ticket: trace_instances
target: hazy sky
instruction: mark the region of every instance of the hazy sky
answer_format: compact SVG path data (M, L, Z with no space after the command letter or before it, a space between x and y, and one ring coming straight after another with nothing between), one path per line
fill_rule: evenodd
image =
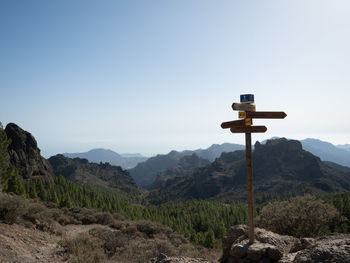
M5 125L10 122L16 123L34 135L45 157L61 152L79 152L98 147L109 148L120 153L137 152L147 155L185 149L205 148L212 144L225 142L244 143L244 135L231 133L220 128L220 122L237 119L237 113L231 109L231 104L239 99L239 94L254 93L257 110L283 110L289 115L285 120L256 120L254 124L266 124L268 131L264 134L253 134L253 141L277 136L301 139L312 137L338 144L350 143L349 99L350 95L350 1L294 1L231 1L211 0L105 1L51 0L33 1L0 0L0 121Z

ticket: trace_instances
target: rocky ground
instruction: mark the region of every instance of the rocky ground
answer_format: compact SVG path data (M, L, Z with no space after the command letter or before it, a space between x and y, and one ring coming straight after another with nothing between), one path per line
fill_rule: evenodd
M350 235L338 234L316 238L302 238L300 239L289 236L284 236L262 229L256 228L255 235L256 242L252 245L248 242L246 226L240 225L231 228L224 240L223 245L223 253L219 261L223 263L255 262L264 263L316 263L320 262L331 263L350 262ZM11 225L0 223L0 263L7 263L24 262L28 263L37 262L73 262L67 254L61 244L61 240L70 240L97 227L109 228L108 226L94 225L71 225L61 226L60 235L50 233L16 224ZM179 257L171 257L161 253L157 258L155 258L150 262L157 263L204 263L217 262L201 258ZM106 260L102 262L120 262L114 261Z
M223 263L249 262L270 263L321 263L337 263L350 262L350 234L337 234L316 238L303 238L299 239L289 236L280 235L263 229L255 228L255 238L256 242L253 244L249 244L247 234L247 227L243 225L239 225L231 228L228 234L224 239L223 246L223 255L220 261Z
M82 233L86 233L91 229L97 226L101 227L101 225L69 225L62 227L61 231L62 235L57 235L31 228L29 228L16 224L12 224L12 225L0 223L0 263L12 263L23 262L27 263L38 262L42 263L47 262L67 262L67 257L64 252L64 250L59 244L62 239L66 238L71 239Z

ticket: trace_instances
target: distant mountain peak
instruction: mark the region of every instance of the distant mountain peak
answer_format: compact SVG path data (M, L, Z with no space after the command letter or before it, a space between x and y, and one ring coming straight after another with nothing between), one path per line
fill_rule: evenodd
M141 156L143 155L135 156L138 154L133 154L133 156L128 157L120 155L112 150L108 149L100 148L94 148L96 149L92 149L87 152L77 153L64 153L63 155L70 158L81 158L89 160L91 162L98 163L102 162L103 163L107 162L111 164L123 167L125 169L129 169L134 167L135 166L140 162L144 161L148 158Z

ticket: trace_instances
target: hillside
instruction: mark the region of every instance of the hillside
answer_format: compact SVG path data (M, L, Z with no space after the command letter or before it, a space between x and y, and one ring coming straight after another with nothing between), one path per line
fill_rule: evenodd
M119 154L111 150L107 149L97 148L99 149L93 149L87 152L77 153L64 153L63 155L70 158L77 158L86 159L90 162L98 163L102 162L103 163L107 162L113 165L120 166L125 169L130 169L134 167L139 163L144 161L148 159L145 157L139 154Z
M191 155L185 156L180 159L177 165L169 168L164 171L157 174L157 177L155 181L151 186L152 189L157 188L163 187L166 184L167 180L176 177L184 177L191 174L192 173L194 169L208 165L210 162L206 159L201 158L197 156L198 155L194 153Z
M279 139L269 141L264 145L257 142L253 154L253 166L254 188L255 196L259 199L264 199L273 196L287 196L291 194L295 195L311 191L320 193L346 190L350 190L350 173L342 171L330 166L323 162L317 157L302 149L301 143L293 140ZM224 153L212 163L204 167L196 169L191 175L184 177L176 177L168 180L165 185L154 192L149 196L158 202L160 200L171 200L175 201L193 199L244 199L246 194L245 156L243 150L230 153Z
M152 185L156 179L158 174L164 172L167 168L175 167L184 156L188 156L194 154L194 153L200 157L208 160L212 162L224 152L231 152L239 149L243 149L245 147L242 145L225 143L220 145L214 144L206 149L199 149L194 151L186 150L181 152L173 151L165 155L161 154L150 158L144 162L140 163L134 168L129 170L130 174L135 180L137 184L142 187L148 187Z
M149 262L163 253L172 256L184 256L217 258L217 253L200 246L193 244L183 236L174 232L170 228L158 223L143 220L135 221L128 220L119 214L112 214L85 208L58 209L50 205L21 197L0 193L0 243L0 262L6 262L10 263L25 262L31 263L38 262L82 262L86 263L119 262ZM10 207L13 209L5 209Z
M56 176L62 175L67 179L79 184L86 185L97 185L110 188L117 189L128 192L139 192L134 180L129 174L128 171L124 170L120 167L111 165L108 163L91 163L87 160L78 158L71 159L59 154L55 156L50 157L48 160L51 165Z
M26 180L25 183L29 183L31 179L35 180L40 179L54 183L55 179L61 175L72 181L83 185L107 187L116 190L120 190L127 193L131 193L138 196L140 192L133 179L128 172L120 167L111 165L107 163L91 163L87 160L78 158L72 159L59 155L53 156L48 160L41 156L37 143L33 135L13 123L9 123L6 127L5 132L7 136L11 141L10 145L8 146L9 166L18 171L19 176ZM5 181L9 180L9 175L3 177Z

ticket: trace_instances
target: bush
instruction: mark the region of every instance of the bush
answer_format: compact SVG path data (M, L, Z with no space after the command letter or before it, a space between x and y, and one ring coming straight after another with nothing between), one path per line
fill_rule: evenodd
M138 231L143 233L147 235L148 237L152 238L157 234L165 232L170 229L158 223L147 221L141 220L143 221L140 221L136 222L136 226Z
M257 220L257 226L261 227L280 234L284 234L299 237L313 237L329 233L331 229L340 217L339 212L332 206L310 195L306 195L293 198L289 201L275 202L270 203L263 208Z
M71 256L69 262L80 263L82 262L87 263L94 263L105 262L106 256L105 258L104 250L102 246L103 245L103 241L95 237L91 236L87 234L80 234L77 238L70 240L62 240L60 243L66 250Z
M5 194L1 194L0 197L0 220L1 220L6 223L10 224L17 223L21 217L27 213L28 209L28 201L23 198L19 196Z

